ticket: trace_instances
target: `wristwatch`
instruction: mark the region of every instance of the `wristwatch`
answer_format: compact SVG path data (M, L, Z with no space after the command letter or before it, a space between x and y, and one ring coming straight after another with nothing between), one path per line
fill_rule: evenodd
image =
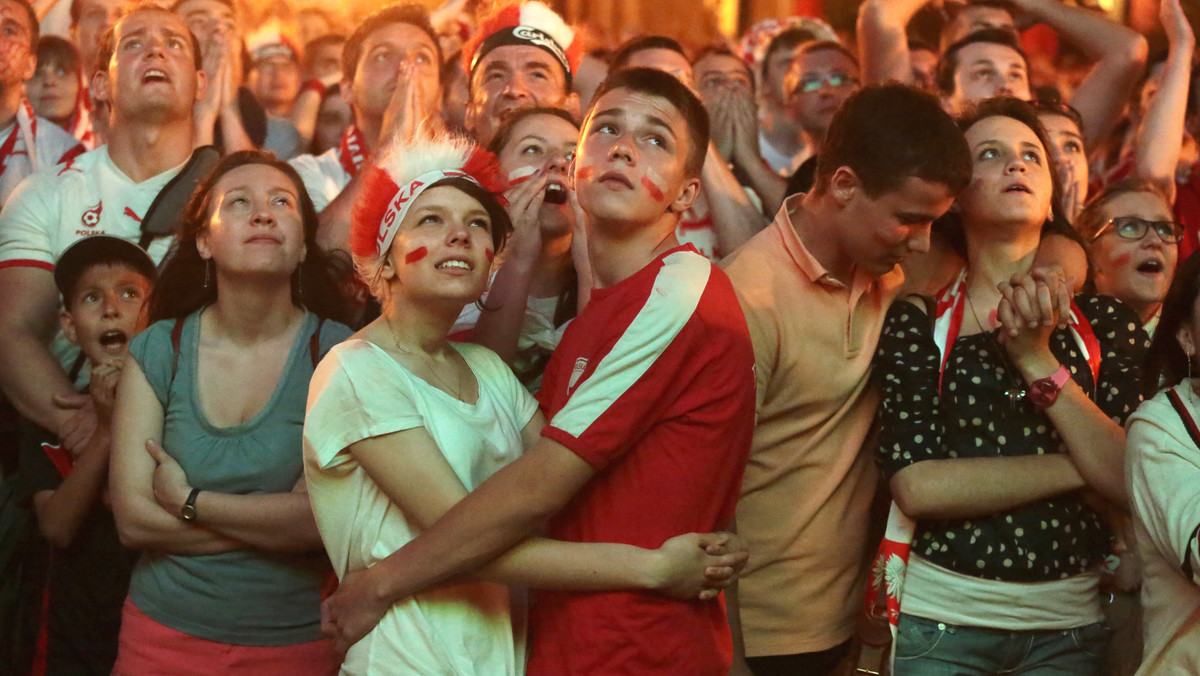
M196 499L201 490L198 488L193 488L187 498L180 510L180 516L183 521L195 521L197 518L197 512L195 504Z
M1036 380L1032 383L1026 396L1032 404L1041 408L1047 408L1055 403L1062 388L1070 378L1070 373L1065 366L1060 365L1058 369L1049 377Z

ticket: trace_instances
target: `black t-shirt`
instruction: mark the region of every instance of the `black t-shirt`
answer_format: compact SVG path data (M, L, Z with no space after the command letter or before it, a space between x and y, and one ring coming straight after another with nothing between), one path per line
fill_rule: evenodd
M109 674L115 661L122 609L137 552L125 549L120 544L113 516L109 508L97 502L82 523L73 541L66 549L51 549L47 578L48 599L47 626L47 674ZM58 489L69 470L69 453L58 446L54 434L25 422L20 439L20 474L23 493L31 496L40 491ZM51 457L59 457L58 467Z

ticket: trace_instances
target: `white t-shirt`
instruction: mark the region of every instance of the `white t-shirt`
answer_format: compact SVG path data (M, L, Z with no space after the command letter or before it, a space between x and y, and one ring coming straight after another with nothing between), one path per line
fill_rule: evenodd
M75 148L80 143L72 135L47 119L36 117L37 131L34 138L38 168L52 167L69 151ZM5 163L0 174L0 205L5 204L20 182L35 171L29 158L24 137L18 130L12 152ZM15 121L0 131L0 145L15 131Z
M1144 402L1129 419L1126 452L1126 479L1134 518L1138 552L1143 566L1142 602L1144 610L1144 659L1139 674L1178 675L1200 673L1200 545L1197 541L1197 530L1200 526L1200 451L1192 441L1181 418L1174 409L1165 391ZM1193 419L1200 425L1200 403L1186 381L1174 388ZM1190 577L1184 571L1185 561L1192 570Z
M352 339L334 347L317 368L310 385L304 432L305 471L309 495L326 550L338 576L376 564L420 533L349 453L347 446L364 439L422 426L430 434L467 490L471 490L522 453L521 432L538 407L500 358L482 346L453 343L479 381L479 398L474 405L461 402L413 375L381 348L365 340ZM504 585L474 580L433 587L394 605L375 628L348 651L341 671L350 674L384 673L520 675L524 673L525 595Z
M139 183L133 181L112 162L105 145L59 165L43 167L20 183L0 213L0 267L27 266L52 271L56 260L67 247L85 236L104 234L120 237L137 244L139 239L141 218L162 189L182 168L184 163ZM58 332L50 348L66 369L70 369L78 350ZM173 238L164 236L152 242L147 251L157 264L165 256Z
M337 148L333 148L319 155L303 154L289 160L289 164L295 169L300 176L316 210L320 212L334 200L352 179L352 175L345 171L338 157Z

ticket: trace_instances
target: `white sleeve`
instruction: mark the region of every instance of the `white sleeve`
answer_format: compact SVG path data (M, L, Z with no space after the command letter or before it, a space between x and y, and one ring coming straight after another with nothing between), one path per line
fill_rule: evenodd
M1198 550L1197 535L1200 524L1200 450L1194 445L1181 424L1170 423L1163 425L1140 414L1131 425L1127 439L1127 474L1132 505L1136 518L1142 523L1154 546L1168 560L1176 562L1182 574L1200 585L1200 554ZM1157 399L1150 402L1158 412L1175 416L1175 411Z
M331 176L328 170L330 163L329 157L333 157L332 162L336 162L336 156L331 156L327 153L320 156L306 154L297 156L288 161L300 176L317 212L324 210L338 195L348 182L344 170L338 166L338 178ZM339 183L339 178L346 178L344 182Z
M20 182L0 212L0 266L13 266L26 265L52 270L58 250L56 245L62 202L53 195L58 182L44 172L36 172Z
M406 385L401 379L389 376L389 370L378 363L383 357L363 341L351 341L334 347L318 365L310 382L303 436L321 468L330 469L349 460L349 454L342 451L357 441L422 426L424 422Z

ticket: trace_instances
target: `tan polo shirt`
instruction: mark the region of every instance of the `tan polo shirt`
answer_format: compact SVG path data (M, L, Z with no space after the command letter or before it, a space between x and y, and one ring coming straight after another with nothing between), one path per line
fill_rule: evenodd
M899 267L878 280L857 272L850 288L832 278L805 247L790 221L789 209L799 208L801 194L788 199L771 225L722 262L746 314L755 352L758 418L737 512L737 530L747 540L752 556L739 581L740 614L747 656L781 655L823 651L851 637L865 592L868 512L878 477L870 448L862 452L879 397L868 385L868 374L887 309L905 278Z

